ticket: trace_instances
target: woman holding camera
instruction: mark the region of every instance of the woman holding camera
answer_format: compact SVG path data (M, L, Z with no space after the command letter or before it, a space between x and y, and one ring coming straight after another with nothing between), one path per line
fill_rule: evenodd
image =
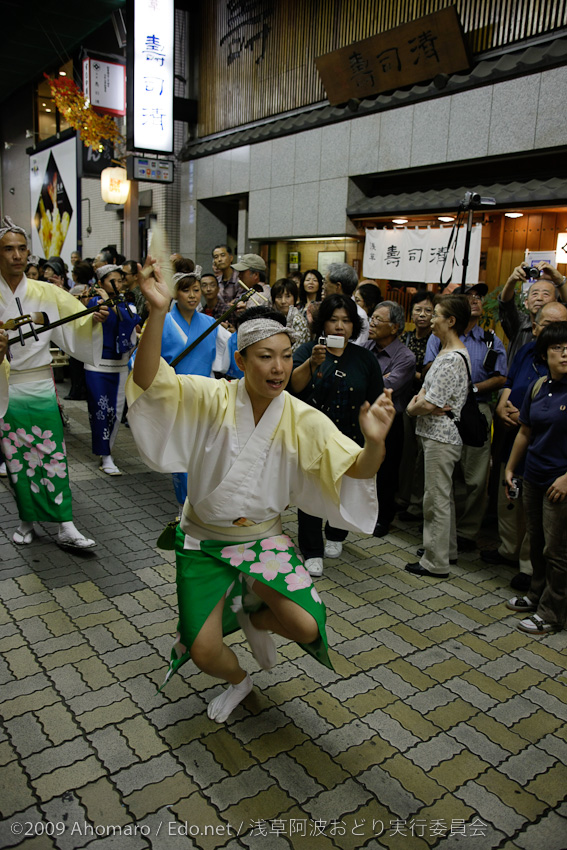
M533 572L530 588L525 596L512 598L506 605L509 609L530 615L517 625L521 631L534 635L544 635L564 628L567 620L567 322L553 322L543 329L536 342L536 353L547 362L549 376L536 381L527 391L520 412L520 430L515 440L506 469L505 476L509 497L514 486L514 473L525 454L525 467L523 477L523 498Z
M360 335L362 324L354 301L342 294L334 294L322 300L313 323L315 340L301 345L294 354L290 390L302 400L326 414L342 433L361 445L365 442L359 426L359 412L361 405L368 401L372 404L383 390L383 378L377 361L372 353L351 343ZM342 553L342 543L349 533L326 524L325 531L327 543L323 545L322 520L298 510L299 547L305 559L305 567L313 577L323 574L323 556L337 558Z

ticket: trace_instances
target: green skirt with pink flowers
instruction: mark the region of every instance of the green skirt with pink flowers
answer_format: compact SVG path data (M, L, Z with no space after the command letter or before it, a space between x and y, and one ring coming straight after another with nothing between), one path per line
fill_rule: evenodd
M249 589L250 579L259 581L293 601L315 618L320 636L310 644L300 644L303 649L328 668L333 669L329 656L325 629L326 611L300 556L287 534L246 542L201 541L199 549L184 549L185 535L178 526L175 543L179 613L178 638L172 650L171 662L166 681L190 658L190 647L209 616L221 598L225 597L223 616L223 634L227 635L239 629L236 613L242 609L249 614L266 604Z

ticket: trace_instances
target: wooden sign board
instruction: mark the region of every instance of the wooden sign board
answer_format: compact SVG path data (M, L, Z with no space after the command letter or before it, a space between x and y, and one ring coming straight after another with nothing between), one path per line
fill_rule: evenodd
M316 58L316 64L331 105L343 104L352 98L360 98L429 80L440 74L449 74L469 69L470 63L462 29L455 6L451 6L437 12Z

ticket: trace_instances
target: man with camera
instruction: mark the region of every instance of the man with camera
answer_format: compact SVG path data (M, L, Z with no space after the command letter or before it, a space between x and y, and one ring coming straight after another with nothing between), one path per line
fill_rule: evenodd
M567 303L567 280L560 272L544 261L531 268L522 263L514 269L505 284L498 298L499 318L505 333L509 340L508 351L508 365L512 363L514 356L521 347L533 339L533 328L536 314L544 304L557 300ZM516 284L519 280L523 283L533 280L525 299L525 306L528 312L524 314L519 311L515 301Z
M492 331L485 331L479 324L483 311L482 299L489 289L485 283L479 283L468 287L465 294L469 301L471 312L471 318L465 332L459 337L465 345L470 356L472 381L477 389L476 397L481 411L491 426L494 406L492 395L504 386L507 372L506 353L503 343ZM488 475L490 463L491 442L490 433L484 445L478 448L464 445L459 465L464 481L465 494L462 493L462 485L458 478L455 493L457 515L457 543L460 551L471 551L476 549L476 538L480 529L485 509ZM433 361L440 349L440 340L433 333L427 344L424 367Z

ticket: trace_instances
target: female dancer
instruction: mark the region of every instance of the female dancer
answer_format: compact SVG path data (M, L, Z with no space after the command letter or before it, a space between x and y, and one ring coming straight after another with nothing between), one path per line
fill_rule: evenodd
M373 478L384 456L384 439L395 412L388 393L362 408L359 421L366 440L363 448L342 435L328 418L283 392L292 369L291 339L279 313L256 307L239 327L236 359L245 376L239 381L212 380L197 376L178 376L160 357L162 329L170 301L166 286L157 270L140 284L151 308L128 387L130 425L142 456L152 468L171 472L184 465L188 472L188 493L176 539L177 582L180 613L179 638L172 653L171 673L191 657L199 669L228 682L230 687L208 705L208 716L220 724L252 689L252 682L232 650L223 643L223 636L242 626L259 665L268 670L277 659L270 631L297 642L328 667L324 607L288 537L281 533L281 513L290 502L324 511L337 525L371 531L378 513Z

